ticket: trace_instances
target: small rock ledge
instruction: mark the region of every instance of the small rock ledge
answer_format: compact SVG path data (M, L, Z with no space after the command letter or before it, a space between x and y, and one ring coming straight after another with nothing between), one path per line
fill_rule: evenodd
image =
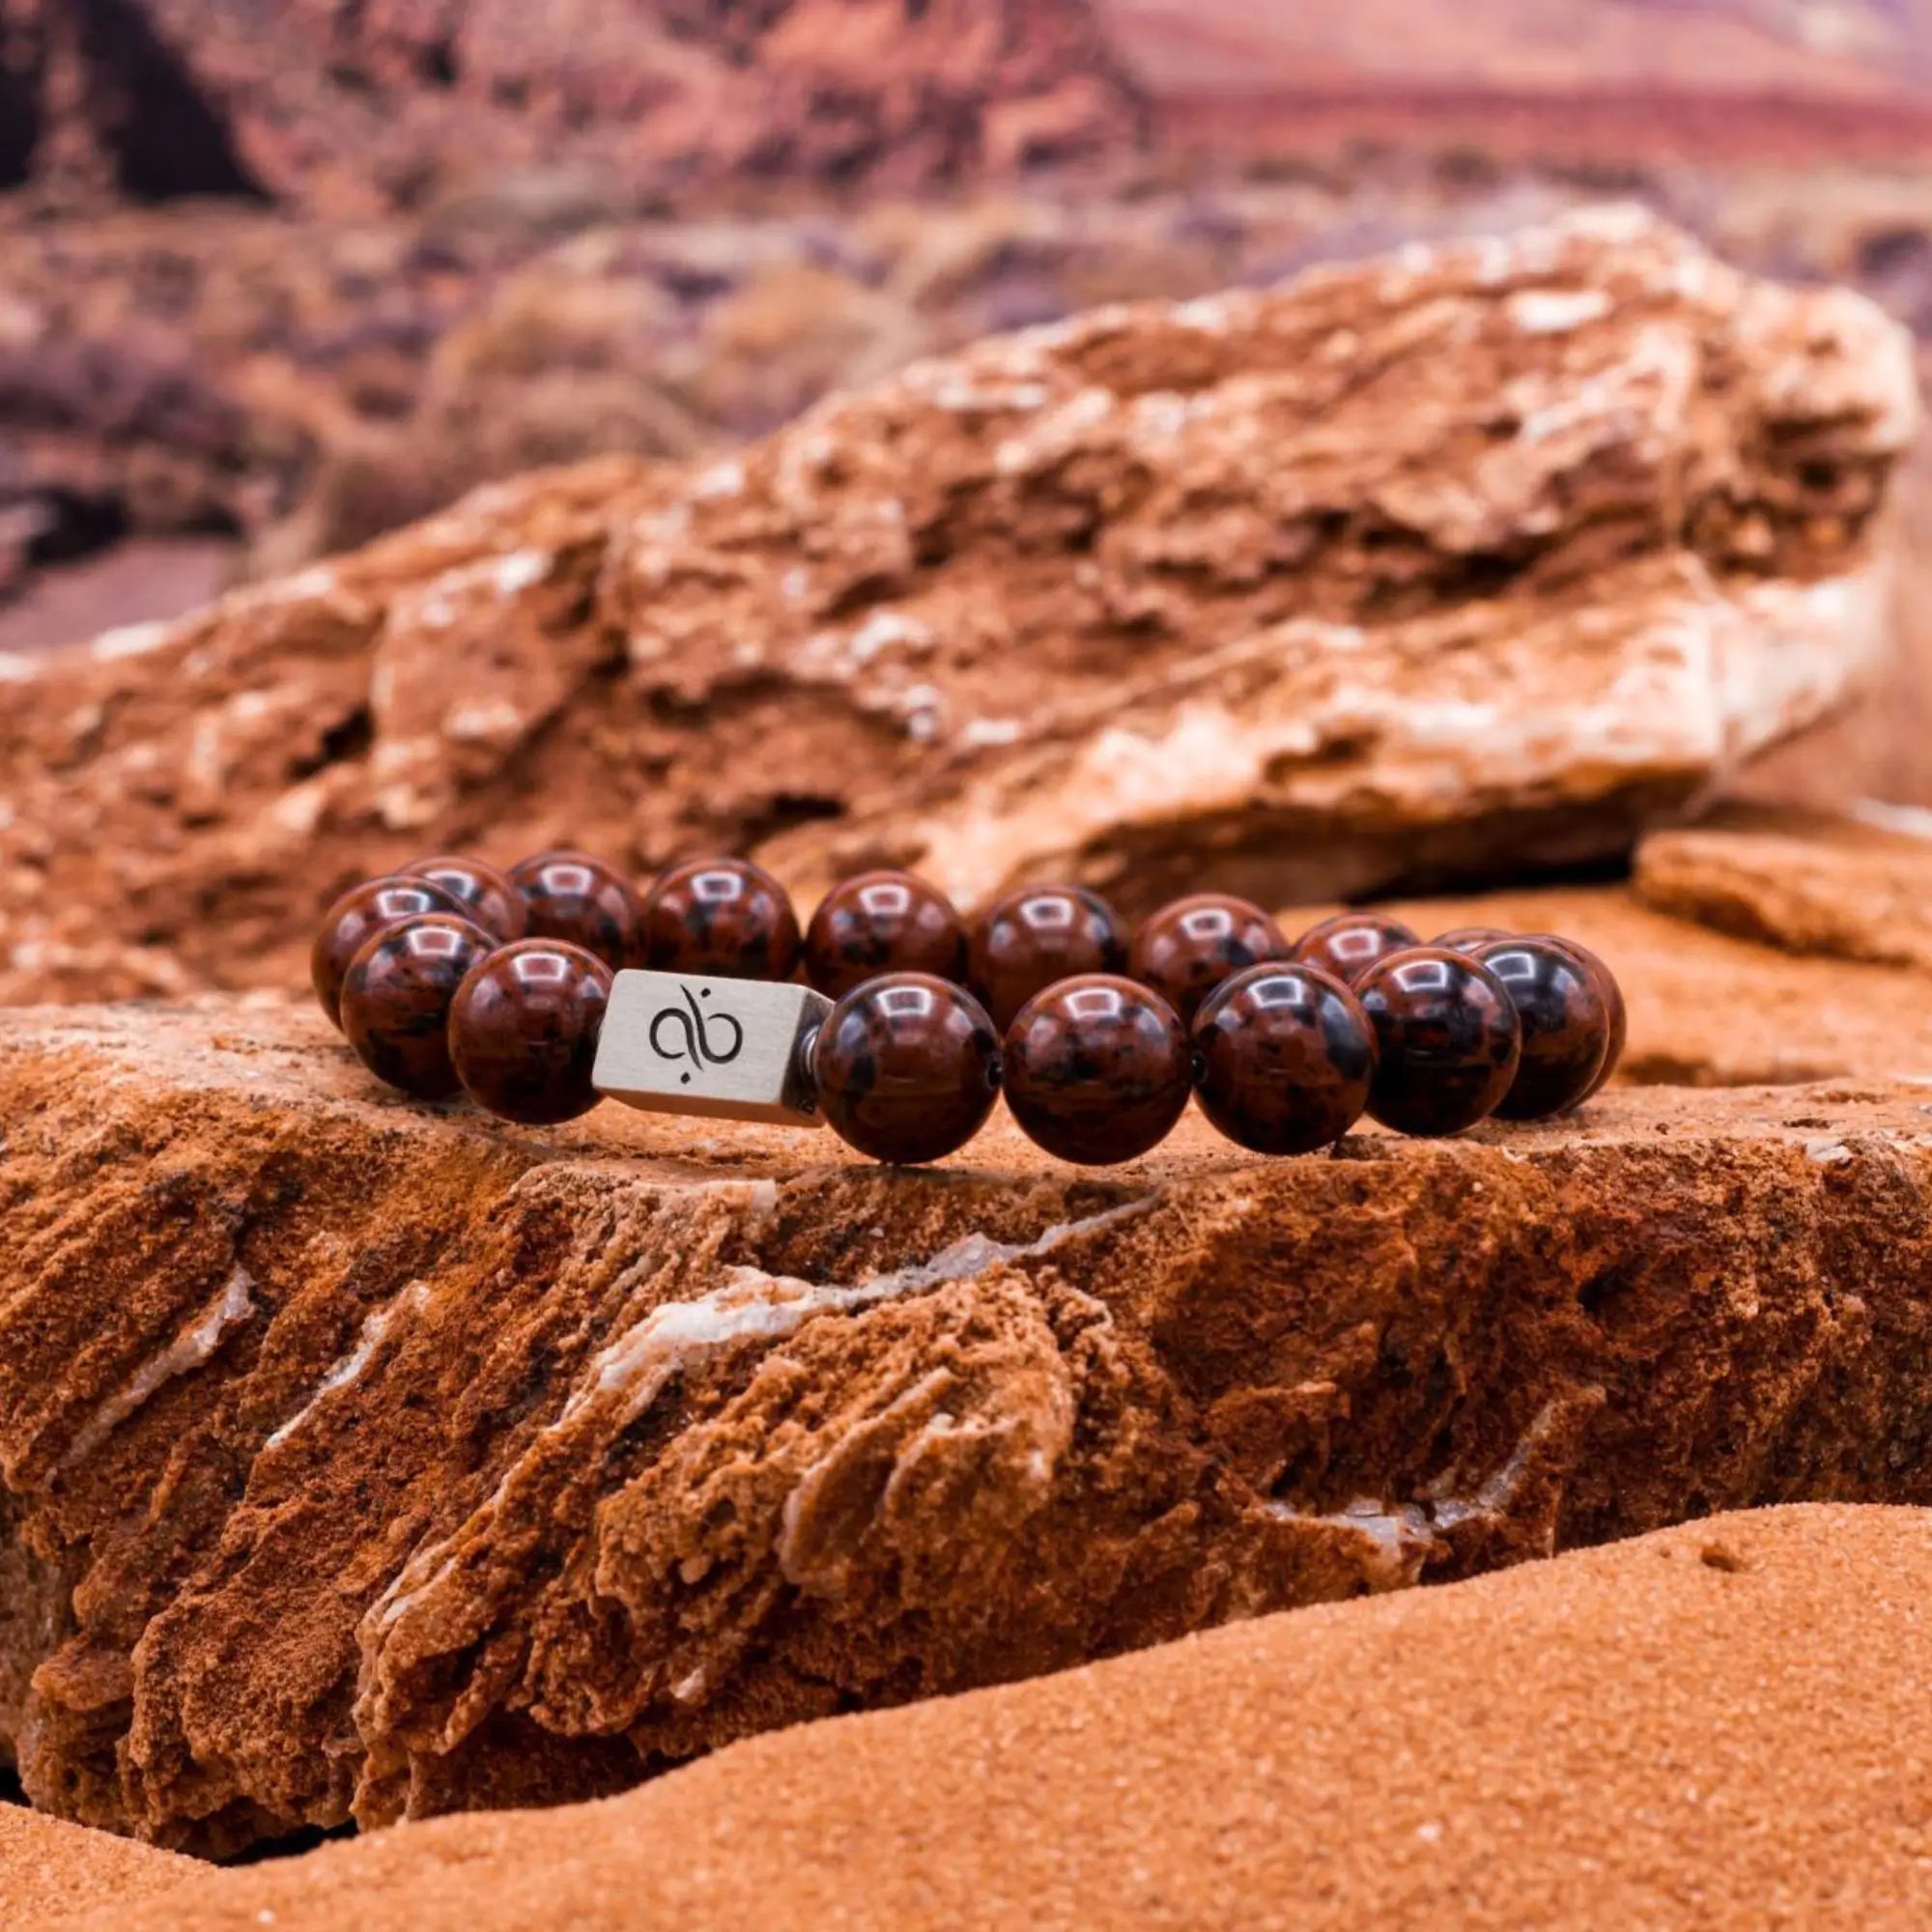
M46 1008L1 1016L0 1746L42 1808L171 1845L218 1854L298 1827L586 1797L774 1725L1038 1673L1278 1608L1464 1575L1741 1505L1803 1499L1932 1501L1932 1127L1919 1088L1859 1081L1801 1089L1613 1092L1574 1122L1426 1145L1359 1132L1336 1155L1271 1165L1233 1151L1192 1119L1155 1159L1097 1176L1049 1164L1002 1123L942 1170L887 1174L811 1134L691 1128L610 1110L543 1137L381 1098L312 1014L261 995L167 1009Z

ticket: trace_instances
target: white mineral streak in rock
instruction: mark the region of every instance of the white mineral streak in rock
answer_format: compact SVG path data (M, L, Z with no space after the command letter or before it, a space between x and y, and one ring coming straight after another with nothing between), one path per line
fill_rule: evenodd
M1147 1211L1153 1204L1151 1198L1124 1203L1071 1223L1057 1225L1031 1243L1009 1245L975 1233L928 1260L881 1274L859 1285L818 1285L743 1265L730 1268L724 1286L691 1301L661 1304L593 1359L588 1376L570 1398L554 1428L560 1428L603 1397L617 1397L617 1426L626 1428L647 1409L669 1381L700 1358L749 1340L773 1341L791 1336L815 1315L855 1312L907 1294L981 1274L992 1266L1046 1258L1071 1240Z
M250 1274L238 1263L215 1297L167 1348L140 1367L120 1391L101 1404L78 1432L61 1463L69 1468L80 1463L168 1382L199 1368L210 1360L230 1329L255 1314Z
M1419 1501L1391 1504L1373 1498L1359 1498L1336 1513L1321 1514L1306 1511L1287 1501L1268 1504L1268 1513L1281 1520L1313 1522L1348 1532L1364 1540L1363 1570L1374 1587L1393 1589L1416 1582L1429 1556L1441 1548L1440 1534L1473 1519L1504 1517L1511 1511L1536 1460L1577 1404L1577 1396L1551 1398L1539 1410L1504 1463L1470 1494L1426 1493Z
M1853 801L1846 809L1849 816L1872 828L1922 840L1932 841L1932 810L1922 807L1906 806L1869 799Z
M418 1314L429 1302L428 1284L418 1281L412 1283L395 1297L364 1318L355 1347L333 1364L312 1390L307 1400L267 1438L266 1447L274 1448L286 1440L303 1424L327 1397L356 1382L368 1367L398 1316Z
M108 662L145 655L168 642L182 633L183 627L166 621L151 621L111 629L98 636L91 646L92 654L98 661Z
M1159 1197L1147 1195L1054 1227L1030 1243L1004 1243L975 1233L923 1262L880 1274L857 1286L817 1285L746 1266L732 1267L723 1286L690 1301L661 1303L596 1355L558 1417L540 1434L539 1442L555 1435L604 1403L615 1405L599 1422L615 1432L638 1420L680 1373L714 1354L746 1343L786 1339L817 1315L858 1312L885 1301L978 1275L992 1266L1050 1258L1072 1241L1149 1212ZM533 1449L510 1463L491 1495L451 1536L420 1543L376 1601L366 1620L379 1637L385 1637L415 1605L454 1573L457 1548L488 1521L528 1464Z
M1504 1463L1467 1496L1440 1495L1430 1499L1431 1514L1435 1527L1446 1530L1473 1518L1504 1515L1513 1505L1534 1461L1577 1404L1577 1397L1553 1397L1541 1407Z
M1437 1548L1427 1513L1416 1505L1388 1506L1373 1498L1359 1498L1336 1513L1321 1514L1305 1512L1288 1503L1269 1503L1267 1512L1279 1520L1313 1523L1346 1532L1361 1542L1361 1570L1373 1588L1390 1591L1415 1583L1429 1555Z
M1565 333L1604 318L1611 309L1609 295L1602 291L1524 291L1512 298L1508 305L1512 321L1527 334Z

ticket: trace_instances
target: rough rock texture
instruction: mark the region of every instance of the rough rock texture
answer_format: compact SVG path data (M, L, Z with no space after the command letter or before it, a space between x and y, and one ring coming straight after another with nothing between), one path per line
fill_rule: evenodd
M346 8L330 0L3 0L0 19L0 186L36 181L68 197L226 195L298 203L342 216L417 200L437 182L532 159L595 164L659 189L687 189L731 177L843 185L862 179L923 183L1124 152L1146 133L1142 102L1082 0L774 0L755 7L694 5L694 0L602 0L536 12L497 0L375 0Z
M1805 1497L1932 1502L1932 1128L1922 1086L1854 1079L1780 1091L1620 1090L1573 1122L1433 1146L1358 1133L1336 1156L1271 1165L1236 1152L1194 1119L1150 1161L1096 1176L1048 1163L1003 1122L939 1172L883 1173L814 1135L666 1123L607 1108L575 1129L538 1136L384 1099L311 1014L263 994L175 1009L39 1009L0 1019L0 1738L35 1802L65 1816L214 1852L294 1828L593 1795L753 1730L1047 1670L1275 1608L1454 1577L1738 1505ZM1898 1076L1932 1077L1926 1028Z
M754 849L805 892L878 861L916 865L967 903L1023 876L1071 872L1141 910L1182 886L1213 881L1275 902L1410 878L1616 854L1643 825L1845 697L1879 649L1886 580L1875 529L1889 473L1916 420L1910 363L1900 336L1859 298L1754 284L1633 210L1309 276L1281 294L1105 311L923 365L871 393L831 400L742 459L677 469L608 463L484 491L445 518L183 621L0 668L0 995L15 998L296 980L304 923L352 875L475 840L500 859L565 837L643 867L700 847Z
M291 570L438 511L480 482L614 451L681 459L768 433L833 389L863 386L921 356L1108 301L1271 286L1310 261L1359 259L1414 238L1492 232L1548 216L1588 196L1577 179L1515 169L1470 175L1392 158L1334 174L1174 182L1080 177L1012 194L991 185L958 200L865 198L660 216L621 177L563 164L512 169L382 218L351 224L242 203L183 203L46 217L31 197L0 198L0 648L64 643L121 622L178 616L192 604L158 571L102 584L117 601L96 624L76 625L65 607L7 611L6 599L59 564L151 536L227 543L235 568L254 580ZM1705 178L1678 167L1638 182L1648 202L1704 236L1724 258L1794 280L1849 282L1932 333L1932 268L1918 183L1886 171L1810 170L1799 195L1789 175ZM1906 719L1893 692L1860 740L1857 766L1892 795L1913 782L1922 692ZM1901 613L1916 638L1919 598L1907 596Z
M511 1932L564 1923L587 1932L922 1926L1399 1928L1641 1925L1662 1932L1752 1932L1768 1923L1914 1932L1932 1911L1924 1794L1931 1772L1923 1662L1932 1528L1924 1512L1838 1508L1728 1517L1450 1589L1274 1617L1050 1680L799 1729L744 1746L619 1801L556 1814L449 1819L243 1872L201 1874L151 1902L108 1905L58 1932Z
M18 1805L0 1804L0 1911L14 1932L39 1932L57 1918L85 1913L111 1900L117 1913L178 1886L195 1873L193 1865L169 1854L54 1820Z
M1921 810L1867 804L1856 817L1733 808L1707 824L1652 836L1637 852L1634 887L1642 900L1657 910L1802 953L1932 968L1932 816Z

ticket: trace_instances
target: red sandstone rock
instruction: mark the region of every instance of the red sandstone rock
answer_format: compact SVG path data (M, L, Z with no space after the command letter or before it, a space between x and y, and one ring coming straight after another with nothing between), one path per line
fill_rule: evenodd
M1335 1155L1274 1165L1236 1152L1193 1119L1149 1161L1098 1176L1051 1164L1003 1122L936 1174L880 1172L810 1133L688 1126L605 1109L574 1128L537 1135L383 1096L315 1015L265 998L187 1008L15 1011L0 1022L0 1204L10 1235L0 1271L0 1739L39 1804L164 1843L222 1851L294 1827L587 1796L773 1725L1045 1671L1269 1609L1460 1576L1719 1508L1804 1497L1930 1501L1932 1141L1919 1087L1843 1077L1809 1089L1608 1094L1577 1121L1433 1146L1358 1133ZM1626 956L1639 1064L1648 999Z
M1769 1911L1822 1932L1916 1932L1932 1910L1922 1798L1928 1776L1923 1605L1932 1585L1932 1540L1923 1512L1816 1508L1723 1518L1453 1588L1264 1619L1096 1667L902 1711L815 1724L736 1748L615 1803L556 1813L454 1818L232 1873L205 1873L150 1901L114 1902L53 1932L331 1932L347 1922L371 1932L631 1932L638 1926L898 1932L910 1925L1300 1927L1316 1932L1529 1924L1583 1932L1621 1922L1669 1932L1758 1932Z
M602 848L639 870L708 846L755 850L808 895L843 870L914 864L963 903L1025 877L1070 872L1140 910L1184 887L1215 885L1271 901L1622 852L1640 827L1842 700L1876 656L1885 624L1878 510L1915 415L1909 363L1896 333L1857 298L1752 284L1648 219L1628 212L1314 275L1279 294L1113 310L924 364L871 392L834 400L741 458L673 469L612 463L502 486L358 555L72 654L0 662L0 784L15 810L0 833L0 993L21 998L298 980L307 921L355 874L476 841L499 861L555 842Z
M1866 803L1852 817L1735 808L1709 823L1653 836L1637 851L1634 884L1637 896L1657 910L1802 953L1932 968L1932 817L1921 810Z
M753 9L702 7L686 0L608 0L537 10L478 0L423 8L406 0L374 0L346 12L326 0L7 0L8 85L17 129L0 166L71 193L254 195L353 216L421 198L440 182L536 159L592 164L655 189L683 189L731 177L843 185L861 178L922 184L1131 150L1146 131L1140 98L1099 33L1085 0L781 0Z

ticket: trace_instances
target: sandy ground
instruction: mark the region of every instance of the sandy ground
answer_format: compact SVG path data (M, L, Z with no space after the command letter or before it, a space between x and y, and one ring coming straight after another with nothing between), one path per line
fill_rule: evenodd
M1932 1727L1925 1722L1932 1514L1817 1507L1723 1518L1455 1586L1278 1616L1041 1681L781 1733L725 1752L618 1800L563 1812L446 1818L136 1898L124 1847L55 1838L106 1905L57 1925L93 1932L213 1932L257 1927L478 1932L543 1926L584 1928L1028 1926L1462 1927L1922 1927L1932 1910Z

